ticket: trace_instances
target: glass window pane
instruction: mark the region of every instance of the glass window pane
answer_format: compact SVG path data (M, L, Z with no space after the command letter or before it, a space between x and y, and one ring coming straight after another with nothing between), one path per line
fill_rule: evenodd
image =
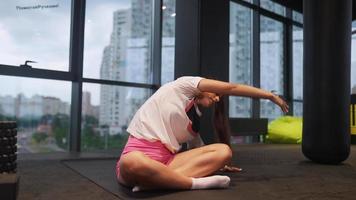
M260 6L263 8L278 14L285 16L285 7L277 3L273 2L270 0L260 0Z
M0 64L10 65L14 65L18 66L24 64L26 60L36 61L38 63L28 63L34 68L38 68L64 71L68 71L69 59L70 20L71 14L71 0L19 0L15 1L11 0L2 0L0 3Z
M163 17L162 18L162 56L161 65L162 69L161 76L161 84L163 84L174 80L174 68L175 46L175 14L176 0L163 0L162 13Z
M263 16L261 16L260 25L260 52L261 60L260 58L261 68L261 88L269 91L274 90L279 94L282 95L284 94L283 83L283 55L284 51L283 46L283 25L282 23ZM273 119L283 114L280 108L271 102L266 100L261 100L261 117L271 118Z
M356 34L353 34L352 37L352 45L351 62L351 83L352 93L355 94L356 94ZM355 20L352 24L352 30L356 30L356 22Z
M5 76L0 76L1 82L5 84L0 85L0 120L16 120L18 125L18 153L32 153L49 152L66 151L68 148L68 141L70 121L71 82L48 80L42 79L24 78Z
M301 13L294 11L292 12L293 18L293 20L298 22L303 23L303 15Z
M150 96L153 90L149 89L137 88L107 85L103 85L88 83L83 83L82 114L82 120L81 147L83 151L97 150L102 149L121 149L125 143L128 135L126 129L130 121L137 110Z
M303 98L303 29L295 26L293 26L293 99L295 99L302 100Z
M151 53L152 19L152 12L153 8L152 0L123 0L119 1L105 0L88 0L86 3L86 18L84 46L84 69L83 73L84 77L111 80L147 83L152 83Z
M294 100L293 105L293 116L295 116L302 117L303 115L303 103L301 102L295 102Z
M251 49L252 25L251 27L252 19L252 10L235 3L230 3L230 46L229 81L231 82L251 85ZM229 97L229 117L251 117L251 98L235 97Z

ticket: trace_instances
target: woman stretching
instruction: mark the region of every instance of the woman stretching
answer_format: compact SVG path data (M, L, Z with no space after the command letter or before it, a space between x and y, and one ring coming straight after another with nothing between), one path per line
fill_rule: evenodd
M211 175L219 170L235 172L241 170L236 167L229 166L232 154L229 144L229 134L225 115L222 119L221 112L225 109L222 105L223 101L222 95L229 95L268 99L280 106L283 112L288 112L288 106L284 100L269 92L251 86L236 84L198 77L185 76L164 85L151 96L138 110L131 121L127 130L130 135L126 145L116 165L116 173L118 182L126 186L133 187L133 191L152 189L194 189L225 188L229 186L230 180L229 176ZM198 106L209 107L216 104L214 125L221 143L204 145L199 134L199 120L201 113ZM182 143L187 143L190 150L179 152Z

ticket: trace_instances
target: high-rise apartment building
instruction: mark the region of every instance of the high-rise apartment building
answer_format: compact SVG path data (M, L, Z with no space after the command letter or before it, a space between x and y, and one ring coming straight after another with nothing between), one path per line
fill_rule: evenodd
M103 79L147 83L151 83L153 77L151 64L152 30L152 2L147 0L131 0L131 8L118 10L114 12L113 19L113 31L111 35L110 42L103 52L100 73L100 78ZM140 105L151 95L151 91L147 89L139 89L127 87L121 87L101 85L100 92L100 103L99 126L103 128L108 128L109 134L112 135L122 133ZM172 45L174 25L173 19L166 22L163 31L163 35L167 37L164 41L168 41L169 45ZM174 1L167 1L169 5L168 8L172 9ZM169 61L162 61L163 64L167 64ZM173 62L169 63L173 66ZM172 46L167 47L172 49ZM167 59L171 59L169 56Z

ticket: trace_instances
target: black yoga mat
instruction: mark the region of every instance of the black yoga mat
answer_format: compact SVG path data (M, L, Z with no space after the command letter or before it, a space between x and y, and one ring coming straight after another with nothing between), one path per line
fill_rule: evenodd
M356 195L355 187L356 179L356 159L354 155L356 148L352 149L352 155L346 163L339 165L320 165L306 160L303 156L301 152L300 146L292 145L263 145L259 146L241 146L235 149L234 153L233 164L243 168L243 172L237 173L224 173L231 177L231 183L229 188L225 189L200 190L190 191L155 191L132 193L130 188L123 187L116 182L115 175L115 167L116 159L99 159L71 160L61 161L67 166L120 199L152 199L183 200L244 199L324 199L332 198L339 199L353 199Z
M130 188L125 187L117 183L115 177L115 167L116 159L107 159L89 160L85 160L72 160L62 161L62 163L87 178L94 183L98 185L121 199L140 199L138 198L147 199L166 199L173 200L192 199L203 198L208 200L211 199L219 199L225 196L231 198L234 192L234 188L232 187L228 189L203 190L197 191L149 191L133 193Z

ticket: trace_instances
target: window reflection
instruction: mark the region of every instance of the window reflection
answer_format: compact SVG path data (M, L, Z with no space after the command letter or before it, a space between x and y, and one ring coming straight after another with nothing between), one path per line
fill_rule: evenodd
M146 83L152 83L151 55L152 37L152 16L153 4L151 0L128 0L118 1L88 0L86 10L85 42L84 55L84 77L102 79L133 82Z
M261 88L269 91L274 90L279 94L282 95L284 94L283 73L283 62L284 58L283 55L284 51L283 44L283 25L282 23L266 17L262 16L260 18L260 36L261 76ZM282 115L282 112L279 107L274 104L270 101L266 100L261 100L261 117L264 117L272 119Z
M148 99L152 92L150 89L136 88L118 86L84 83L83 86L82 109L82 134L81 141L82 150L86 151L104 149L118 149L122 148L126 141L128 134L126 131L127 126L139 107Z
M2 82L7 84L0 85L0 120L13 120L17 122L18 128L18 153L36 153L64 151L68 150L68 141L70 121L71 82L49 80L0 76Z
M251 27L252 19L252 10L235 3L230 3L230 53L229 74L229 78L231 82L243 84L251 85L251 49L252 25ZM251 99L247 98L239 97L229 97L229 113L230 117L251 117Z
M64 71L68 71L69 56L71 4L71 0L19 0L15 1L11 0L2 0L0 3L0 64L19 66L25 63L26 60L36 61L36 63L29 64L34 68L46 69Z

